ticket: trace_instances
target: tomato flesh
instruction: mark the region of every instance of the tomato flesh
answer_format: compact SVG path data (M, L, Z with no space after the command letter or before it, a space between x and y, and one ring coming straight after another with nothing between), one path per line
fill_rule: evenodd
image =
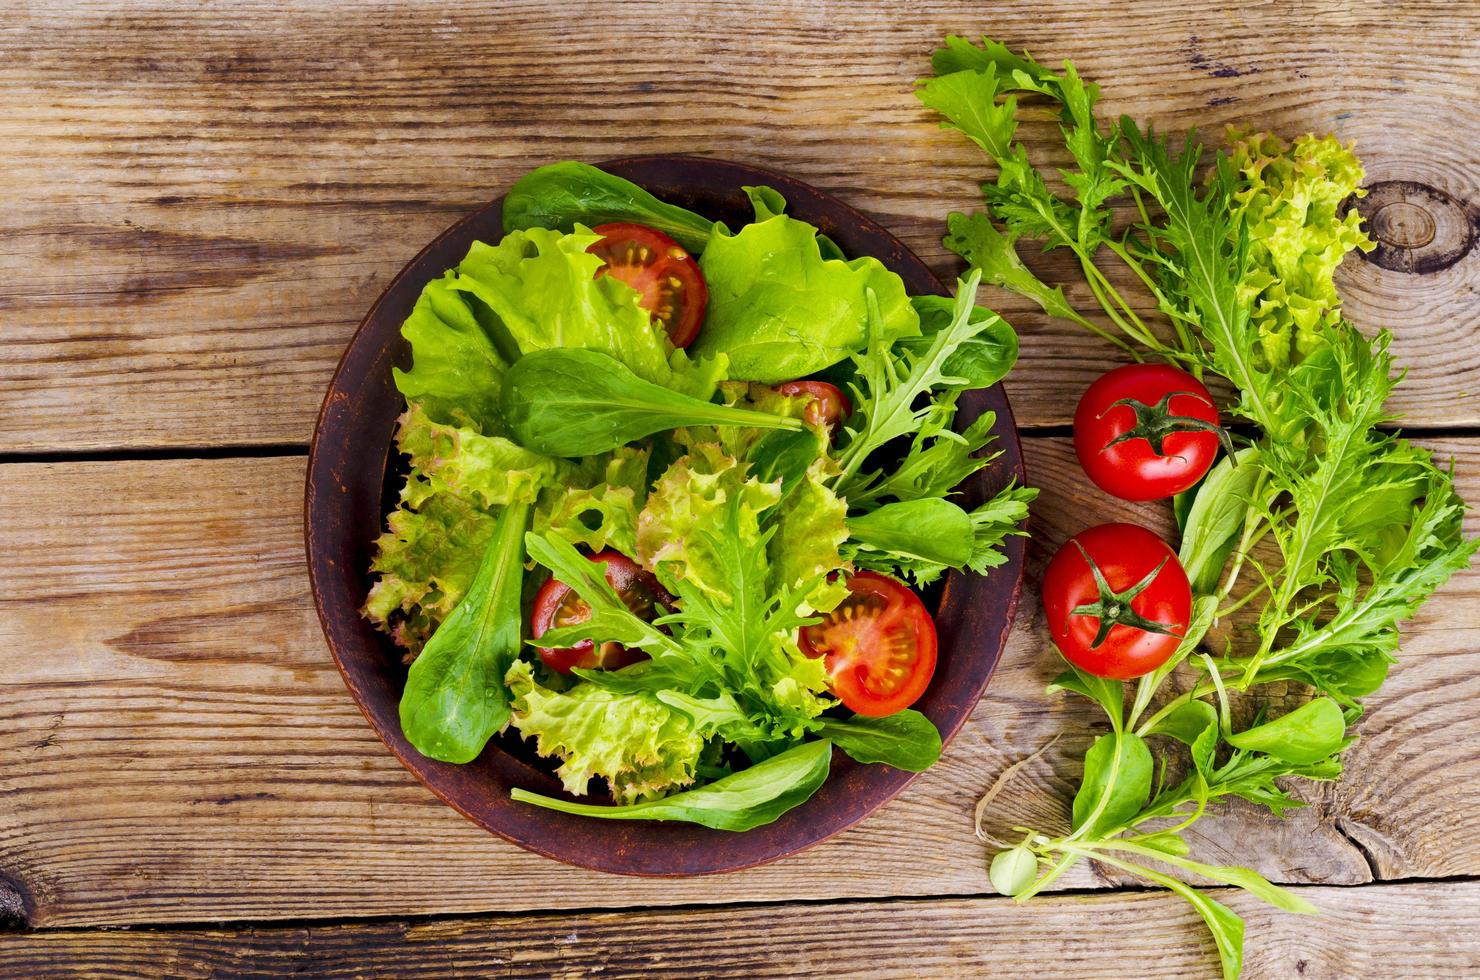
M848 596L819 623L801 628L799 640L802 651L810 657L823 657L833 691L846 707L861 715L880 716L892 714L910 706L924 693L933 675L937 660L937 635L935 625L923 602L907 587L894 579L866 570L848 578Z
M662 232L637 223L622 222L599 225L591 230L604 237L587 249L607 263L597 274L611 276L625 282L639 293L639 302L667 332L675 347L687 347L696 339L702 325L708 299L707 286L697 262L677 241Z
M853 413L852 402L841 389L829 383L820 381L791 381L776 386L776 392L787 397L808 396L810 400L803 410L802 418L806 423L815 427L834 427Z
M1049 561L1041 588L1048 630L1056 646L1072 664L1096 676L1120 680L1138 677L1162 666L1176 650L1189 625L1192 599L1189 581L1176 555L1160 537L1138 525L1117 523L1095 526L1072 537ZM1121 596L1146 583L1133 597L1116 598L1106 604L1125 618L1153 624L1153 630L1118 621L1102 636L1102 618L1079 610L1103 600L1088 560L1098 568L1111 592Z
M1219 450L1219 414L1206 388L1193 376L1168 364L1135 364L1113 369L1093 383L1081 398L1074 417L1074 442L1077 455L1086 473L1102 490L1123 499L1139 501L1168 498L1195 485L1213 464ZM1142 425L1138 412L1159 417ZM1129 398L1144 408L1124 403ZM1166 400L1158 416L1156 407ZM1138 430L1152 437L1133 434Z
M594 563L606 563L605 578L628 607L639 616L650 620L656 613L659 605L668 605L670 599L654 577L621 553L609 549L589 558ZM616 670L649 658L643 651L630 649L611 640L598 645L586 639L570 648L539 648L541 659L554 670L568 674L575 668ZM587 621L591 614L590 606L564 582L551 578L545 582L536 596L531 615L531 635L537 639L553 628L575 625Z

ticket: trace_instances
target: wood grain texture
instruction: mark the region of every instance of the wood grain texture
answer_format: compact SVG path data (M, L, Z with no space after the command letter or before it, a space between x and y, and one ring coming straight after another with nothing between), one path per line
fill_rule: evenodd
M540 162L654 152L692 152L756 163L794 173L878 217L945 275L956 267L938 243L947 211L971 207L985 169L973 146L938 127L909 92L944 33L989 31L1052 62L1068 56L1105 87L1105 113L1128 112L1167 131L1245 121L1286 133L1329 130L1358 142L1372 180L1415 180L1471 205L1480 200L1480 115L1467 95L1480 86L1480 5L1433 2L1358 6L1339 0L1298 3L1001 3L973 10L942 0L918 3L546 3L245 3L202 6L110 0L10 3L0 41L0 369L0 451L306 443L319 396L351 330L391 275L436 233ZM1413 371L1396 404L1414 424L1480 423L1480 395L1469 380L1480 365L1480 255L1424 276L1386 270L1354 258L1341 272L1350 316L1365 327L1394 329L1398 358ZM1010 384L1021 422L1058 424L1107 357L1099 342L1035 314L1015 297L990 295L1023 333L1023 361ZM1027 124L1029 142L1052 156L1056 127L1046 117ZM1041 264L1051 279L1071 271L1054 257Z
M999 798L994 820L1051 828L1066 819L1066 802L1093 721L1078 704L1041 693L1055 670L1031 592L992 686L940 763L895 801L853 831L808 852L752 871L705 879L651 881L574 871L487 836L440 803L396 764L355 710L326 651L308 599L298 515L303 459L288 458L7 465L0 468L0 566L10 571L0 602L0 643L12 651L0 668L0 893L10 881L32 924L50 926L353 915L386 915L856 897L984 894L986 854L969 827L974 800L1003 768L1062 733L1062 739ZM1242 806L1200 823L1197 854L1222 863L1250 863L1279 881L1353 884L1397 876L1480 875L1480 765L1471 748L1480 738L1480 676L1472 666L1480 641L1480 574L1471 571L1453 581L1408 632L1401 668L1371 704L1344 782L1305 791L1313 805L1280 824ZM1034 516L1038 546L1047 549L1087 524L1121 514L1154 523L1156 508L1114 504L1074 476L1065 440L1029 439L1029 475L1045 490ZM1463 493L1480 500L1480 438L1442 444L1457 456ZM1097 888L1116 881L1082 867L1064 885Z
M399 920L345 925L219 929L94 931L55 930L8 937L0 945L0 974L44 980L67 978L291 976L502 977L950 977L1013 974L1009 964L1031 963L1034 977L1175 980L1218 975L1217 959L1195 913L1181 899L1162 893L1120 893L1089 896L1040 897L1024 908L1004 899L875 902L461 919L421 922ZM1480 969L1480 882L1301 889L1323 911L1318 921L1280 912L1226 888L1212 893L1247 919L1245 979L1341 980L1358 976L1469 978ZM1081 940L1091 923L1122 922L1127 928L1096 931L1096 941Z

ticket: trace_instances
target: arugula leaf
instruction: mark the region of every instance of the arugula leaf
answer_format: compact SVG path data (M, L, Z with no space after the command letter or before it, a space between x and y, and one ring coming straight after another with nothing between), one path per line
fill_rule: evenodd
M606 819L647 820L674 820L690 822L720 830L743 831L769 823L812 796L828 777L832 745L827 741L805 742L750 767L703 786L650 801L620 806L606 806L576 803L536 794L516 787L510 794L516 800L563 812Z
M510 430L521 445L551 456L575 457L599 454L660 431L688 425L744 426L761 429L802 429L802 422L788 417L712 404L641 379L618 360L597 351L572 348L557 348L526 354L505 375L501 407Z
M891 340L881 324L882 315L871 292L869 296L870 334L868 351L854 356L859 381L852 385L856 412L846 427L847 438L838 456L841 473L833 486L840 496L849 497L853 481L869 455L893 439L915 434L928 427L936 434L945 429L954 411L954 399L938 397L919 407L916 399L929 390L962 385L966 380L944 372L949 358L964 344L995 323L996 317L978 318L973 301L981 275L975 271L963 282L959 282L951 324L939 329L924 352L905 350L897 359L888 355Z
M990 321L981 332L963 342L942 366L942 376L964 379L960 382L942 383L943 388L958 387L965 389L987 388L1001 380L1015 364L1018 356L1018 338L1012 327L991 311L979 306L973 309L972 319ZM913 297L911 301L920 319L920 336L904 338L895 343L895 350L922 354L926 352L935 335L949 326L954 318L954 300L941 296Z
M661 201L629 181L581 162L563 161L535 169L516 182L503 201L502 216L505 233L535 229L557 229L571 233L579 224L589 227L612 222L634 222L662 231L696 254L703 251L717 224L693 212Z
M521 545L529 513L529 504L515 503L504 509L466 596L437 629L410 668L399 709L402 730L409 742L423 755L446 762L465 763L477 757L490 737L507 723L510 710L503 676L520 650L520 611L523 553Z
M1072 320L1097 331L1068 301L1061 286L1051 287L1034 275L1021 258L1015 246L1020 236L1014 232L1004 232L998 229L987 214L978 212L973 214L951 213L948 218L948 232L943 241L945 247L965 259L972 267L980 270L985 283L1007 289L1033 300L1049 316Z

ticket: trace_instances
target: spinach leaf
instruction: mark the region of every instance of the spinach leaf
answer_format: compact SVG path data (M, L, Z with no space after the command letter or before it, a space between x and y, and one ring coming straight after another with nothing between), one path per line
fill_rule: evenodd
M918 559L952 567L962 567L971 558L974 527L968 514L957 505L938 497L929 497L886 504L867 513L848 518L847 524L851 539L859 548L883 553L905 559Z
M715 227L715 223L693 212L661 201L631 182L584 163L565 161L538 168L518 181L505 197L502 213L505 232L535 228L550 228L570 232L576 223L592 226L612 222L635 222L662 231L696 254L703 251Z
M802 743L752 766L698 788L672 794L656 800L622 806L607 806L577 803L549 797L516 788L511 791L512 799L563 812L606 819L687 821L720 830L743 831L769 823L812 796L828 777L833 743L823 740Z
M1274 720L1228 736L1228 743L1239 749L1261 752L1290 763L1307 764L1322 760L1340 749L1345 741L1346 724L1343 711L1334 700L1322 696Z
M1087 837L1101 835L1123 825L1140 812L1150 794L1154 764L1149 748L1141 738L1132 733L1111 732L1098 738L1086 754L1083 782L1073 801L1073 828Z
M1218 721L1216 709L1206 701L1192 700L1181 705L1160 720L1150 729L1150 733L1167 735L1189 746L1194 746L1200 737L1211 727L1216 727Z
M938 760L942 747L940 733L928 718L912 708L888 716L874 717L858 715L845 719L823 718L819 732L856 761L864 763L881 763L912 772L923 772Z
M988 323L982 331L964 341L942 364L942 373L953 380L950 384L942 383L943 388L979 389L989 387L1002 379L1015 364L1019 349L1017 334L1007 322L983 307L975 307L971 319ZM911 302L920 318L921 336L904 338L896 342L895 350L908 350L919 356L927 351L936 334L953 325L955 300L941 296L921 296L912 298Z
M725 425L772 429L802 429L800 420L767 413L718 405L682 394L641 379L618 360L600 352L580 349L550 349L526 354L505 373L501 405L506 422L517 441L525 447L554 456L575 457L595 455L660 431L688 425Z
M423 755L446 762L467 763L479 754L490 737L505 725L511 713L504 675L519 653L521 623L520 606L524 555L523 538L531 507L525 503L514 503L504 509L467 595L441 624L411 666L399 708L401 727L408 741Z

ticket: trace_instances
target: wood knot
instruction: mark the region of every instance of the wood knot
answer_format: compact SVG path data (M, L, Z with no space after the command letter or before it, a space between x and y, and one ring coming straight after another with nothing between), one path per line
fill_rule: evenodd
M1480 237L1480 209L1428 184L1403 180L1389 180L1369 185L1367 196L1350 202L1362 217L1369 235L1378 243L1373 251L1364 255L1366 260L1385 269L1416 275L1430 274L1449 268L1471 251Z

